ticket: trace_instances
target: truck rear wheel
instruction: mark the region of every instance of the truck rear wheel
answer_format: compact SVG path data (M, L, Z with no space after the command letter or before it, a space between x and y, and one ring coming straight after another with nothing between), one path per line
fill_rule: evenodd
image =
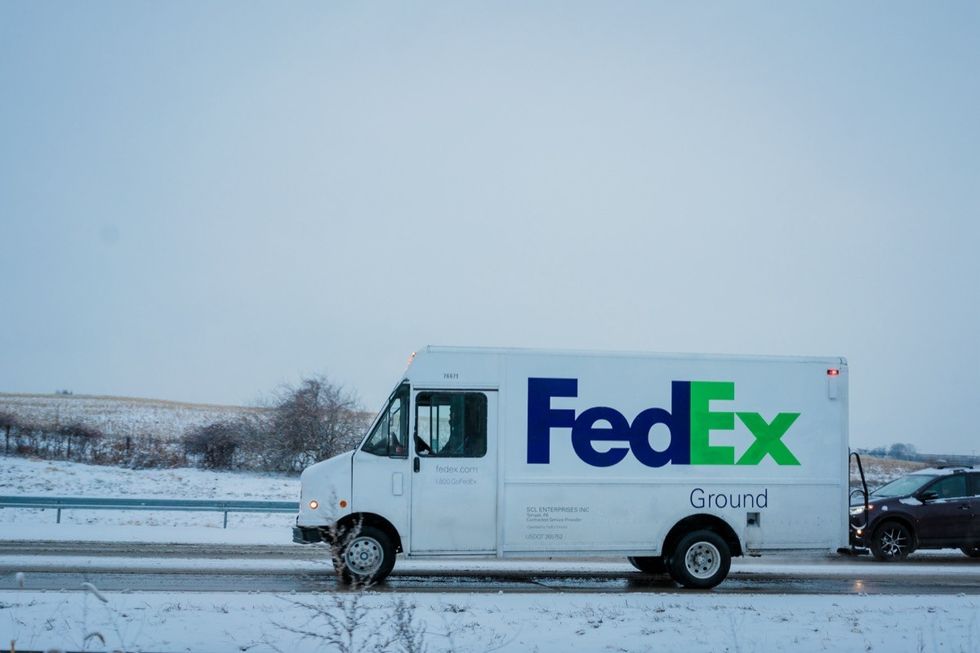
M670 556L667 566L672 578L684 587L694 589L709 589L719 584L727 575L730 569L731 559L730 549L722 537L710 530L698 530L684 536Z
M631 565L635 567L639 571L650 574L662 574L667 573L667 566L663 557L659 556L646 556L642 557L629 557L627 558Z
M341 575L344 581L348 583L368 585L380 582L390 574L395 562L395 551L389 535L383 530L373 526L363 525L346 543L340 557Z

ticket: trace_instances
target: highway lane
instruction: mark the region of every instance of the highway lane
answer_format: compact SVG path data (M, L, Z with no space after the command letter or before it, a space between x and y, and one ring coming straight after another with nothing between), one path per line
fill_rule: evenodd
M268 592L275 593L333 591L339 589L330 565L324 562L325 549L299 546L172 545L122 543L0 542L0 591L19 588L18 572L22 572L25 589L80 591L82 582L90 582L107 591L229 592ZM735 560L730 577L712 592L728 594L759 594L980 595L980 561L953 552L913 556L907 563L878 564L866 556L780 557ZM545 592L672 593L682 591L666 577L644 575L613 559L593 562L579 561L528 561L524 570L520 561L464 561L458 564L442 562L426 567L426 561L400 561L389 579L373 589L384 592L413 592L536 593Z
M25 555L36 556L69 556L108 557L130 556L140 558L181 559L266 559L319 561L329 558L329 552L325 545L302 545L294 544L272 545L204 543L93 542L54 540L0 540L0 556L5 557ZM732 566L755 562L763 562L768 565L784 565L804 562L834 565L866 564L878 567L884 564L873 561L869 555L836 555L816 556L812 554L770 555L757 558L735 558ZM955 549L917 552L898 565L904 568L936 564L980 571L980 559L969 558ZM624 558L599 558L607 562L625 562ZM582 558L564 558L570 561L587 560Z

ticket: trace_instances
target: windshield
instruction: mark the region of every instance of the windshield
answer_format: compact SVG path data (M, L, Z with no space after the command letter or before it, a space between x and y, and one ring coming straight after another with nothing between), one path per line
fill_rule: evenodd
M403 457L407 455L407 445L408 413L407 408L409 388L407 384L402 384L395 391L389 401L376 419L373 428L361 447L362 451L376 455L385 456Z
M888 483L870 493L870 498L889 498L907 496L913 494L929 482L937 477L936 475L922 474L912 474L895 480Z

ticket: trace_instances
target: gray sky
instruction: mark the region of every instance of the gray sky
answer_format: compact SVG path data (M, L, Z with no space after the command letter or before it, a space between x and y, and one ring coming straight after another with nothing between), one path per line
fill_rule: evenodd
M980 448L974 415L980 390L980 120L980 6L975 3L439 3L35 2L6 0L0 8L0 391L116 394L216 403L251 403L278 385L320 370L357 391L371 409L386 396L413 350L427 343L628 350L846 355L851 365L851 434L856 447L908 441L921 450L968 453Z

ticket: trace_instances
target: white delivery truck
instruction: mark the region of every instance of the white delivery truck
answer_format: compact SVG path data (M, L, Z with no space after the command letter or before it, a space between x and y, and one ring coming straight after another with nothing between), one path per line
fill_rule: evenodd
M292 536L295 542L333 544L344 576L374 582L387 577L399 553L411 558L476 556L519 558L542 556L626 556L639 571L667 573L684 587L711 588L727 577L731 557L786 550L830 552L848 546L848 372L845 358L767 357L577 352L441 347L428 347L416 353L358 449L312 465L302 473L300 510Z

